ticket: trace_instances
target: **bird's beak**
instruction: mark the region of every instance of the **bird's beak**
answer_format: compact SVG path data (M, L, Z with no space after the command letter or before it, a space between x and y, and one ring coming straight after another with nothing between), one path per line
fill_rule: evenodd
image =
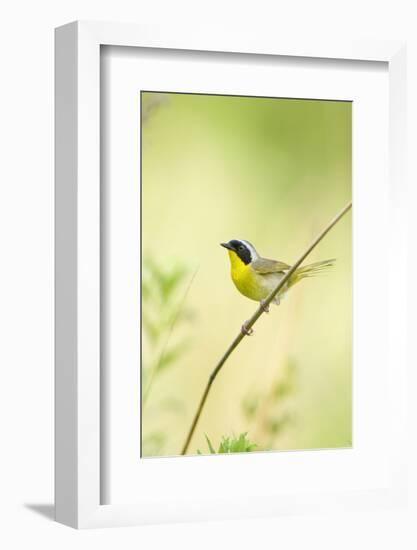
M233 250L232 246L228 243L220 243L221 246L227 249L232 250Z

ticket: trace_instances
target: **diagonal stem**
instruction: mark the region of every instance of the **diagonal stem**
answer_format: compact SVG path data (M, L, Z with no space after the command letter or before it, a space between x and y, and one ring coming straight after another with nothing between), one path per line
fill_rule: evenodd
M249 331L264 312L275 297L291 276L306 258L325 236L352 207L352 202L349 202L316 238L306 250L293 265L279 282L277 286L257 309L250 319L246 322L245 326ZM200 402L181 452L182 456L186 454L193 435L206 401L212 385L217 376L229 357L245 336L241 330L235 338L213 370L210 376Z

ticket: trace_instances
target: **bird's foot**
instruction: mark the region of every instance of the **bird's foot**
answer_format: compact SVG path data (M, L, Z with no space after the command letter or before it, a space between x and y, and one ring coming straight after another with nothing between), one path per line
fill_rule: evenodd
M254 331L252 327L251 329L248 325L248 321L245 321L242 326L241 329L242 334L246 336L250 336L253 335Z
M260 301L260 305L262 309L265 313L269 313L269 305L265 304L265 302L266 301L262 300Z

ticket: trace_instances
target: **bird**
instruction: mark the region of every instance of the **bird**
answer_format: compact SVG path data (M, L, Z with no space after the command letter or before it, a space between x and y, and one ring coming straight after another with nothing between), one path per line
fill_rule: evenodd
M246 297L259 303L264 311L268 312L270 307L265 304L266 299L292 266L284 262L261 257L254 246L247 240L233 239L219 244L228 250L231 268L231 278L238 291ZM289 289L301 280L321 273L334 265L335 259L320 261L296 269L282 288L272 301L276 306L280 304L281 299L285 297ZM249 336L253 333L253 329L247 327L247 320L242 327L242 333Z

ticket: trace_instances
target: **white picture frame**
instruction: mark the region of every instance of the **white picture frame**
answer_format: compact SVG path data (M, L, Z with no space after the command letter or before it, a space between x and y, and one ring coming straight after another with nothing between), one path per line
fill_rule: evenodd
M390 182L392 237L397 242L405 242L406 224L406 204L404 170L405 130L405 45L400 42L376 41L348 42L282 42L275 36L250 36L228 31L212 33L197 28L180 33L173 29L152 28L126 24L75 22L56 29L56 473L56 521L78 528L130 525L143 523L267 515L325 509L396 505L405 498L404 438L405 422L404 398L405 392L406 356L405 330L395 333L398 362L388 404L395 431L394 441L391 437L389 456L391 474L387 486L382 490L370 489L352 493L290 493L281 499L252 498L250 505L236 502L234 507L226 506L220 493L218 502L200 503L199 508L176 506L175 495L166 495L166 507L150 501L146 508L133 504L101 505L100 442L100 333L100 46L105 45L270 55L341 60L380 61L388 63L389 83ZM395 301L388 304L389 312L405 328L405 282ZM405 247L397 247L397 262L390 258L398 276L405 279Z

